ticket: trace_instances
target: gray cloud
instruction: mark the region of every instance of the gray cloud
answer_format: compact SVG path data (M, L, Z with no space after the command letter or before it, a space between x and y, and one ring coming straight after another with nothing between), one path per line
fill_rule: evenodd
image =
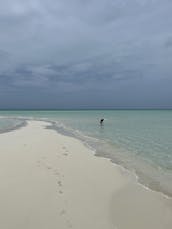
M172 36L170 36L170 38L169 36L165 42L165 47L167 48L171 48L172 46Z
M171 63L172 59L171 46L172 1L168 0L160 1L162 0L90 0L86 1L80 0L53 0L49 1L45 0L40 0L28 1L24 0L4 1L0 0L1 5L0 14L0 30L1 34L0 41L0 91L7 99L8 104L12 92L16 98L15 103L19 104L17 101L18 95L23 95L27 102L28 106L32 106L32 99L29 100L29 92L40 95L40 102L44 100L47 95L65 97L66 108L71 103L75 106L75 100L78 101L76 105L82 104L82 99L85 101L86 92L89 92L90 97L87 101L87 107L92 97L96 98L102 96L104 97L104 107L108 100L109 106L116 106L110 96L114 94L118 99L115 104L121 103L125 105L125 95L120 93L121 90L127 93L127 97L131 97L130 102L134 96L139 99L134 103L139 105L140 98L139 91L145 91L145 97L144 106L149 103L146 93L147 88L151 85L151 89L157 96L162 104L166 101L162 92L160 95L158 91L169 91L168 96L172 99L171 89L172 85L166 85L166 81L171 82ZM72 101L67 102L68 95ZM169 99L168 106L172 106ZM54 102L56 108L59 105ZM154 85L159 88L155 89ZM79 95L80 99L76 99ZM26 103L23 101L21 105Z

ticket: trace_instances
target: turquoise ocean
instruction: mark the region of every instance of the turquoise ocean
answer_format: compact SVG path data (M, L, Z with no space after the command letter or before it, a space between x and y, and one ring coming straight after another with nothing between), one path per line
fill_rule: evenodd
M46 120L51 122L51 127L63 134L72 136L78 138L93 149L97 156L107 157L114 163L119 164L137 175L138 181L139 182L153 190L161 192L172 197L172 110L64 110L43 110L37 111L31 110L29 111L0 111L0 133L12 130L26 124L25 123L26 119ZM98 121L102 118L104 118L104 124L101 126Z

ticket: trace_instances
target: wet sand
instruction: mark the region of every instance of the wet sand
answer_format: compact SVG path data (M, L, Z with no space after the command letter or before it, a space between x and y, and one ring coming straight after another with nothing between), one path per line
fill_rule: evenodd
M131 174L117 166L113 164L107 159L94 156L93 152L76 139L68 136L64 136L51 129L46 129L49 123L38 121L28 121L28 125L12 132L0 134L0 220L0 228L7 229L66 229L70 228L79 229L145 229L145 228L168 229L172 229L172 200L165 197L160 193L151 191L138 184L135 177Z

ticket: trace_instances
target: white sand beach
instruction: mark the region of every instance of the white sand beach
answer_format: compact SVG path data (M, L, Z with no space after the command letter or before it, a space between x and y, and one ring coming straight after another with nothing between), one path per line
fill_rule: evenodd
M94 156L93 152L77 139L59 134L55 131L50 129L46 129L49 123L38 121L28 121L28 125L19 129L6 133L0 134L0 228L5 229L66 229L70 228L79 229L172 229L172 199L167 198L160 193L149 190L138 184L135 177L118 166L112 163L107 159Z

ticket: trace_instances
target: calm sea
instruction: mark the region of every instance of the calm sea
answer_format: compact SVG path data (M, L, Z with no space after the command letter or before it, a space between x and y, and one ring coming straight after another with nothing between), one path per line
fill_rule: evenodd
M22 118L42 119L45 120L54 121L53 128L63 133L77 137L84 141L95 149L97 155L107 157L112 159L112 162L117 163L136 173L140 182L153 189L154 190L160 191L168 195L172 196L172 110L85 110L83 111L75 110L69 111L0 111L0 132L12 129L23 124ZM106 119L103 126L100 126L99 121L102 118Z

